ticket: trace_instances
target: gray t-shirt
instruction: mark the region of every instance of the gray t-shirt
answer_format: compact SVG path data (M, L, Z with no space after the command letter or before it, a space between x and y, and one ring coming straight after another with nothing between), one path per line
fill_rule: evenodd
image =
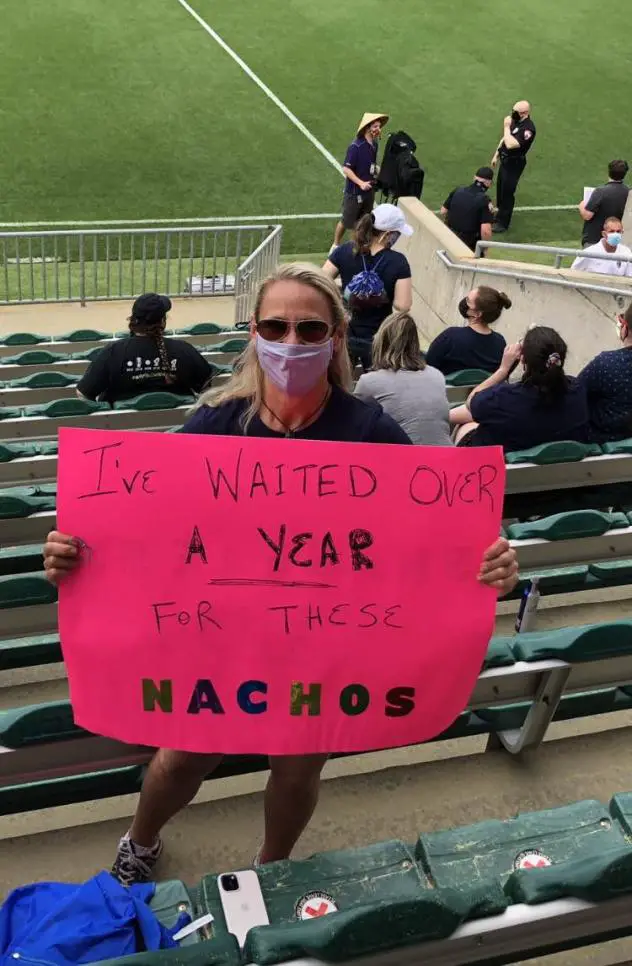
M399 370L395 371L383 369L363 374L357 382L355 394L362 398L377 400L383 408L406 432L415 445L451 445L449 430L449 408L444 375L435 368L428 366L422 371Z

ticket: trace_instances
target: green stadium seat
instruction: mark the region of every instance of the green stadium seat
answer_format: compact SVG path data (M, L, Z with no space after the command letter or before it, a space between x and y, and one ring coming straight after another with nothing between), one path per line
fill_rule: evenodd
M118 796L139 793L142 781L143 769L141 765L131 765L74 775L56 779L48 779L21 784L0 786L0 815L9 815L52 807L91 801Z
M517 540L523 540L537 538L554 541L575 539L585 537L602 535L611 529L627 528L628 521L624 513L607 513L596 510L580 510L556 514L542 519L526 523L515 523L507 526L507 534L510 539Z
M0 640L0 671L10 670L62 662L63 658L58 633L40 635L4 640Z
M27 406L23 408L24 416L34 417L34 416L54 418L80 416L110 409L109 404L75 397L70 397L43 404Z
M0 444L0 463L10 462L15 459L19 459L47 455L56 455L58 451L58 446L57 441L46 442L28 443L24 442Z
M58 702L49 702L0 711L0 746L15 750L33 745L75 737L87 733L75 726L71 704L65 700Z
M10 381L4 384L4 388L59 388L78 384L78 376L59 372L49 371L44 371L39 373L35 373L29 376Z
M114 410L127 410L131 409L139 411L160 410L173 409L181 406L192 405L193 401L193 397L174 394L167 392L156 391L141 394L131 399L123 400L114 403Z
M175 335L187 335L191 336L219 334L224 331L222 327L214 323L206 322L204 323L200 323L187 327L173 330Z
M204 350L220 353L240 353L249 344L249 339L237 337L225 340L224 342L218 343L211 346L204 346Z
M627 846L623 830L612 821L608 809L598 801L589 800L553 809L522 814L504 821L491 820L460 828L424 834L419 837L416 852L417 858L424 872L439 889L450 887L457 889L467 888L469 883L477 883L483 889L503 885L517 868L538 868L540 864L554 865L572 860L600 856L607 849L620 849Z
M476 386L490 377L490 373L486 371L478 369L464 369L452 373L446 376L446 385L451 386Z
M517 635L512 639L512 650L517 660L531 662L549 659L556 659L574 664L627 655L632 654L632 621L623 620L591 625L565 627L543 632L528 632Z
M112 340L112 333L105 332L93 329L77 329L63 335L56 336L54 342L81 342L105 340Z
M17 407L0 407L0 420L16 419L21 417L23 413L23 410Z
M627 583L632 581L632 560L615 560L613 561L603 561L590 564L588 568L589 574L593 576L604 584L613 584Z
M566 567L555 568L545 571L521 571L519 575L519 585L518 590L520 595L526 586L530 586L532 579L538 578L540 592L555 593L562 593L576 589L583 588L589 571L588 565L579 564Z
M45 350L33 350L10 356L0 358L0 366L5 365L47 365L71 360L71 356L64 354L54 354Z
M632 891L632 849L628 845L605 849L602 853L580 857L545 868L514 871L505 884L505 892L513 903L538 904L563 898L572 897L593 903L597 903L616 898Z
M510 645L511 639L500 637L493 637L490 641L488 645L487 651L483 665L483 669L487 670L493 668L504 667L513 665L515 661Z
M4 575L35 572L43 566L42 545L39 543L5 547L0 545L0 575Z
M11 346L35 345L41 343L49 343L53 340L51 336L38 335L34 333L18 332L0 338L0 345Z
M69 358L73 361L86 361L91 362L103 351L103 347L99 346L91 349L77 352L70 355Z
M0 519L9 519L29 516L33 513L55 510L56 502L56 484L42 484L38 486L8 487L0 489Z
M43 572L17 575L0 576L0 609L14 608L57 603L57 589L46 578Z
M560 463L577 462L587 457L598 456L602 454L601 448L596 444L585 444L573 441L561 441L542 444L525 450L505 453L505 462L509 464L532 463L539 465L550 465Z
M628 454L632 453L632 438L628 438L623 440L607 442L600 445L604 453L609 454Z
M181 943L179 949L140 953L111 960L102 960L99 966L242 966L243 958L237 941L232 934L225 933L203 942L185 946Z
M480 903L480 897L473 899L468 895L447 889L440 892L426 892L415 898L371 902L339 912L332 916L325 915L310 921L292 921L273 925L256 927L249 931L244 949L244 960L265 966L307 957L326 962L340 962L385 950L448 938L460 924L470 916L472 906ZM505 901L500 893L496 909Z

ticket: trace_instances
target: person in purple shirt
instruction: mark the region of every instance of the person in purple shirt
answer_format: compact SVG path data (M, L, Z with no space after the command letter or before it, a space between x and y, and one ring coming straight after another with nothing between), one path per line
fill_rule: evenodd
M355 139L348 147L343 167L345 181L341 217L335 228L334 240L331 251L341 244L346 230L353 230L360 217L372 211L374 202L374 183L378 172L377 165L377 143L383 128L389 120L389 115L365 113L360 123Z

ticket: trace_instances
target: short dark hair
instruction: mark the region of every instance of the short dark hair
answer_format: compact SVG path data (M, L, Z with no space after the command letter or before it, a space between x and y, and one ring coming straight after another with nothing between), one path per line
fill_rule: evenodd
M622 181L628 172L629 168L627 161L620 159L611 161L608 166L608 173L611 180Z

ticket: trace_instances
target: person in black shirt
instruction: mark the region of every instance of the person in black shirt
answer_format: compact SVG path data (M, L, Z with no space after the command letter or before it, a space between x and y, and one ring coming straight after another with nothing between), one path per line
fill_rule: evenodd
M213 375L212 367L197 349L184 340L165 338L166 316L171 307L170 298L153 293L146 293L135 300L129 322L130 336L116 341L104 348L90 364L77 386L77 396L91 400L101 399L110 403L131 398L142 393L161 390L183 395L198 394Z
M184 427L185 433L216 434L284 439L290 447L294 438L302 441L302 453L309 459L309 439L411 445L409 437L376 401L366 402L352 395L352 374L346 344L347 319L341 296L333 280L312 265L284 264L262 283L255 304L250 343L230 381L204 394ZM130 831L121 838L113 872L124 885L148 880L163 848L160 835L163 825L192 800L204 780L221 762L222 754L194 754L173 749L160 749L150 764ZM265 837L256 859L261 864L287 858L313 814L319 795L320 774L328 755L272 756L271 775L265 794ZM504 595L516 586L518 566L515 552L502 537L485 552L479 573L470 577ZM82 561L73 536L52 530L44 548L45 574L55 584ZM148 534L148 545L160 550L159 535ZM433 554L438 536L433 534L428 539L428 554ZM356 447L347 459L362 459ZM243 606L248 608L248 594L244 590ZM415 525L423 527L423 520L418 517ZM449 580L445 589L449 599Z
M330 253L322 268L332 279L340 275L344 294L352 279L361 273L376 273L382 291L364 299L350 296L349 351L354 364L357 360L366 372L371 366L372 340L380 325L393 311L408 312L412 305L412 289L411 270L405 254L391 250L401 235L408 237L413 233L412 227L407 224L403 212L395 205L386 203L376 206L372 213L364 215L357 223L353 241L340 246Z
M486 192L493 182L493 170L488 167L482 167L477 170L474 181L471 185L454 189L448 196L441 209L447 225L473 252L479 239L491 240L493 216L492 204Z
M608 165L609 182L595 189L588 200L580 202L579 209L580 215L584 222L582 236L582 247L600 243L605 221L610 217L623 218L630 188L623 181L629 169L627 161L623 160L613 160Z
M433 340L426 354L427 364L438 369L445 375L464 369L480 369L487 372L494 372L500 364L506 345L505 337L491 330L490 325L499 318L503 309L511 307L511 301L506 294L489 287L482 286L470 291L460 302L458 308L467 325L448 327Z
M499 369L470 393L466 404L450 411L450 423L457 427L456 440L458 446L502 445L506 452L524 449L547 442L562 440L586 441L588 426L588 408L585 387L563 371L568 346L555 330L545 326L535 326L528 330L522 342L506 347ZM508 379L516 364L522 362L523 374L520 381L509 383Z
M491 162L493 168L500 162L500 166L497 181L497 214L493 229L494 233L504 232L509 228L513 212L517 185L526 165L526 156L536 138L536 129L530 117L530 105L528 101L519 101L514 106L510 116L505 117L503 136Z

